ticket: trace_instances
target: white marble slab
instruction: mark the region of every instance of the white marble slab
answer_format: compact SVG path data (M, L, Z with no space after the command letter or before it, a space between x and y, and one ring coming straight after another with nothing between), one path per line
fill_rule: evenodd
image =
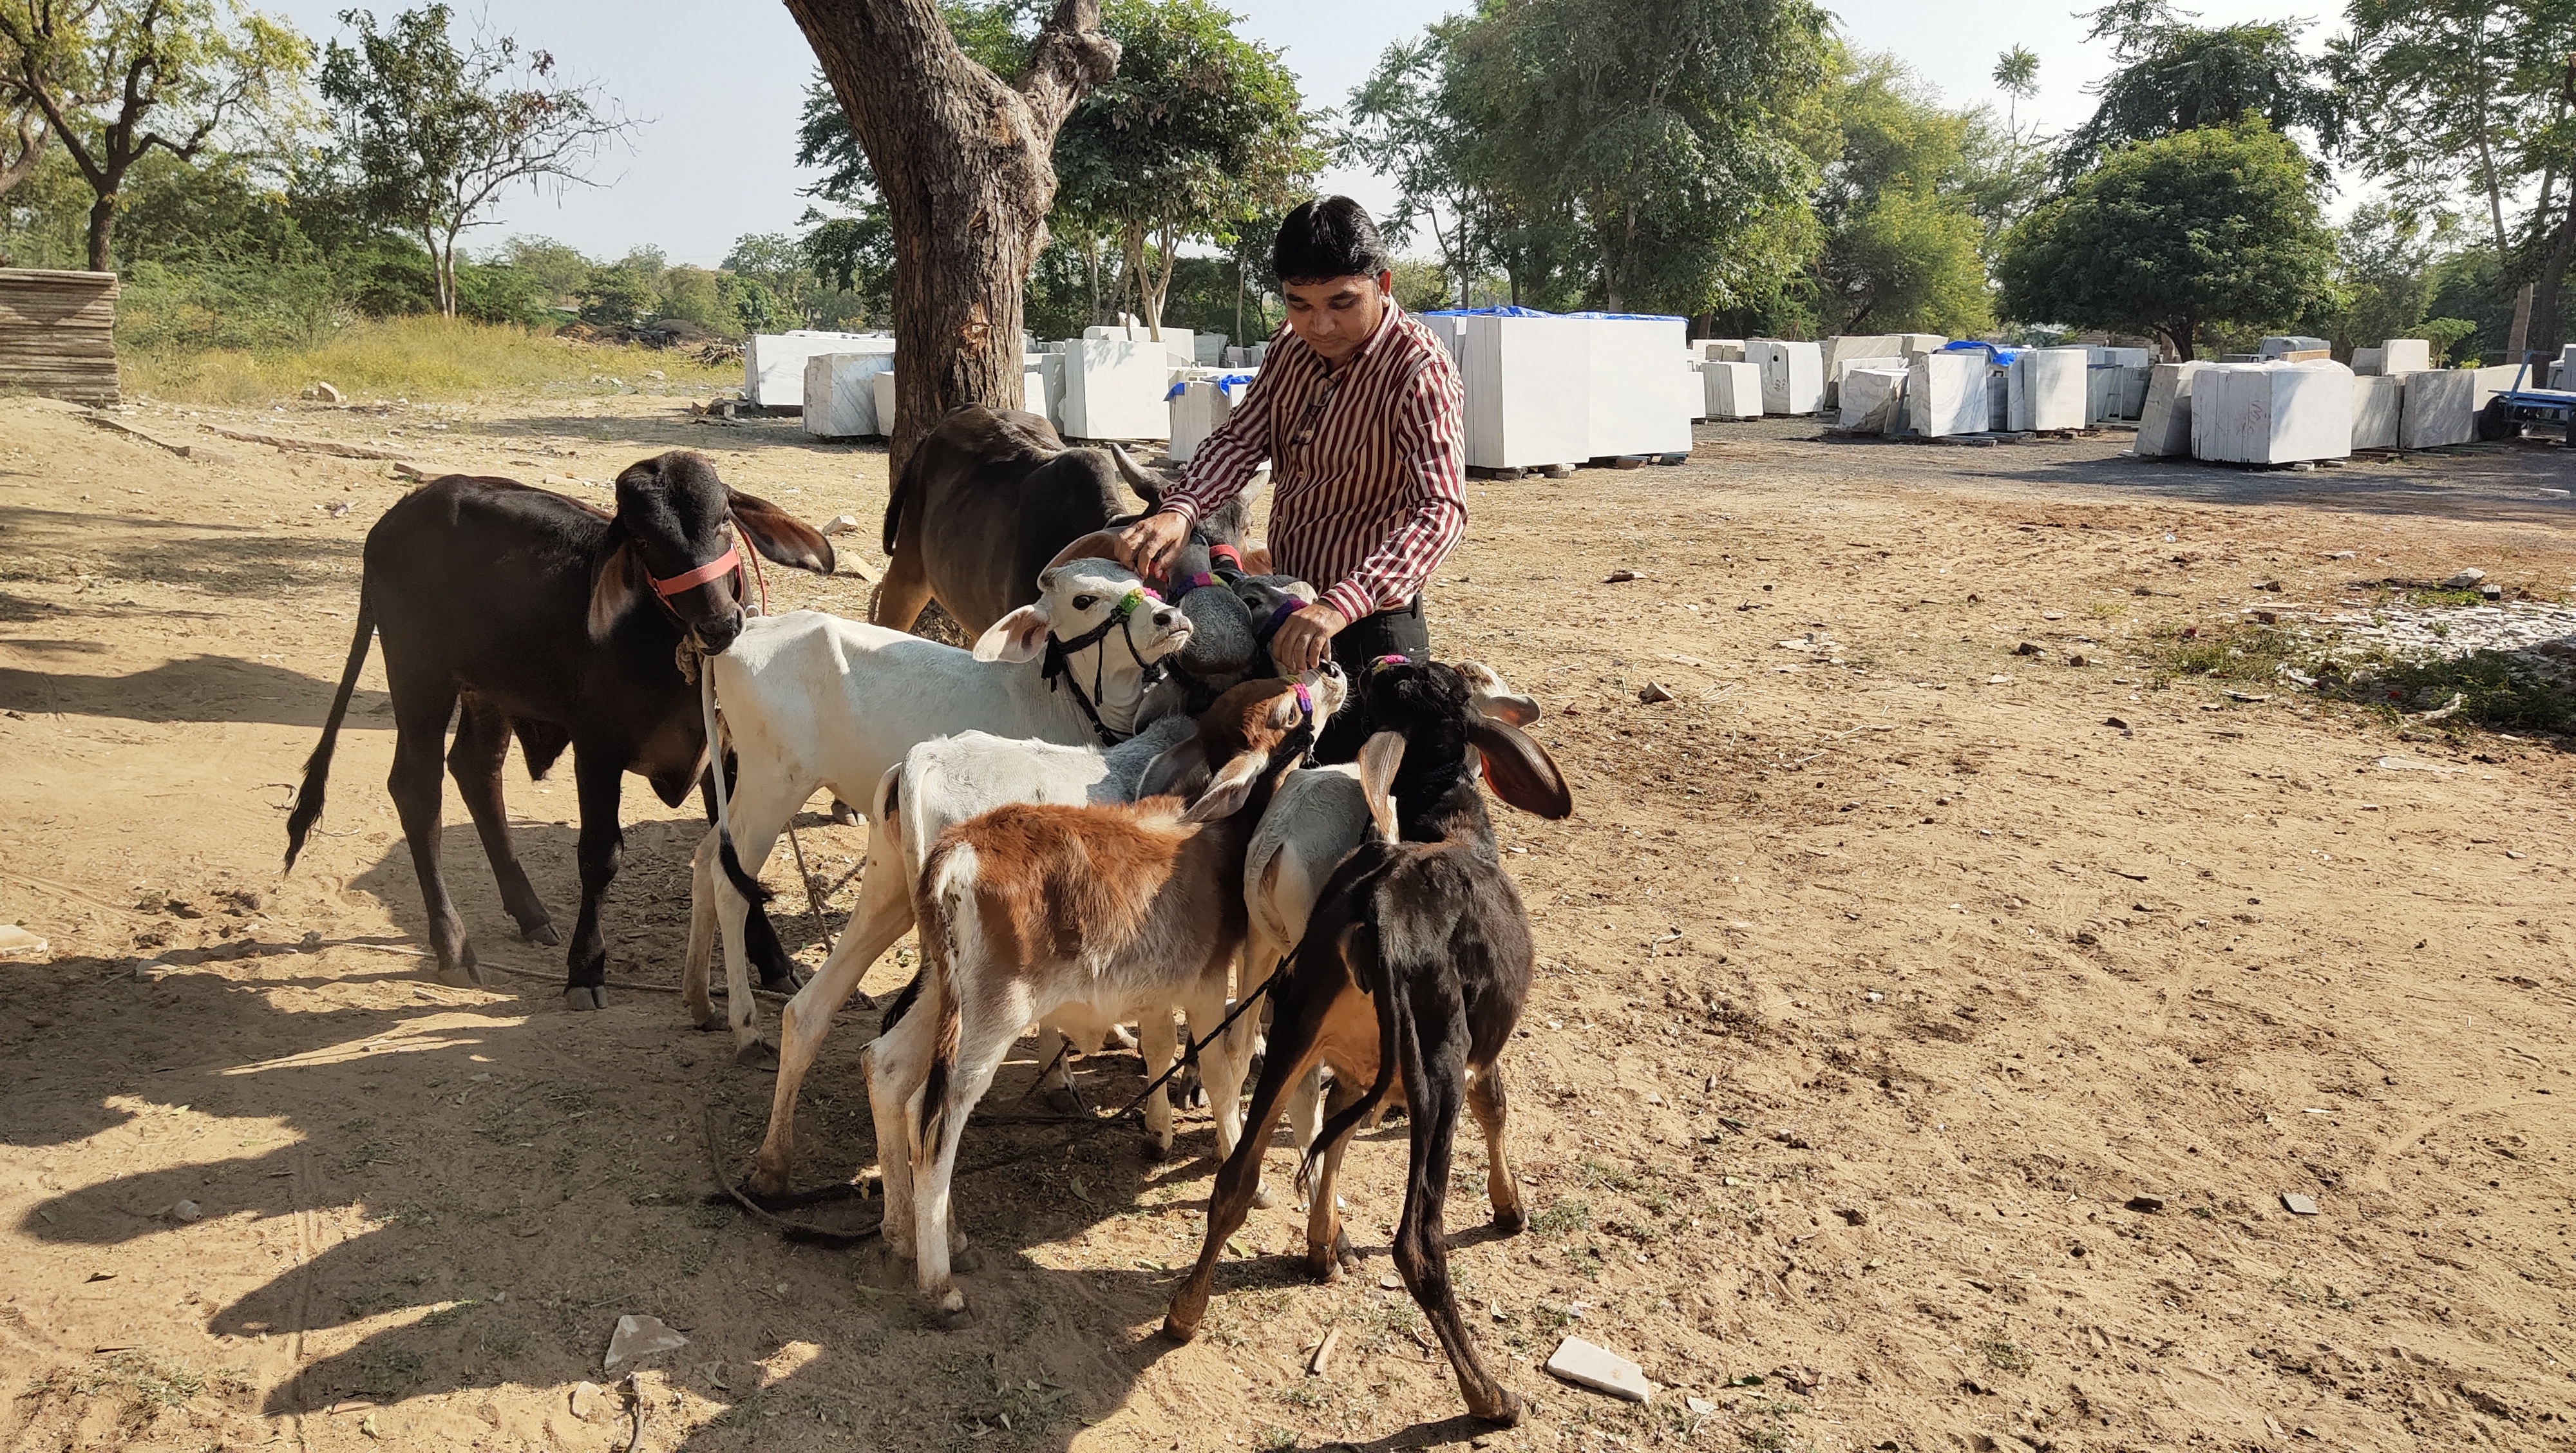
M2210 365L2200 361L2152 364L2134 452L2137 458L2192 457L2192 381L2199 372Z
M2403 380L2399 448L2413 450L2466 443L2474 441L2477 380L2473 372L2462 370L2420 370L2397 375Z
M2403 378L2393 375L2367 375L2356 373L2354 377L2352 443L2354 449L2395 449L2399 444L2402 408Z
M869 381L874 409L878 420L880 433L889 436L894 432L898 421L897 387L895 373L890 368L872 375Z
M1761 418L1763 413L1760 371L1752 364L1744 361L1710 360L1700 364L1704 395L1705 418L1717 421L1739 421Z
M1740 362L1746 359L1746 345L1744 340L1720 339L1702 339L1696 344L1701 358L1708 361L1721 361Z
M1180 393L1168 401L1169 427L1168 457L1176 463L1187 463L1193 458L1200 444L1227 420L1237 395L1222 387L1214 380L1202 379L1183 383Z
M2082 347L2027 349L2015 357L2008 379L2007 427L2014 430L2064 430L2084 427L2087 404L2090 350Z
M856 438L881 436L889 431L880 427L872 379L892 368L892 354L883 353L820 354L807 358L800 392L804 432L818 438Z
M1940 351L1950 340L1944 336L1926 333L1901 333L1896 336L1898 342L1897 353L1910 359L1915 354Z
M1160 339L1173 366L1194 366L1197 362L1195 354L1195 335L1189 330L1166 325L1160 328ZM1113 325L1093 325L1085 329L1084 338L1088 340L1115 338L1143 342L1153 342L1153 329L1142 323L1124 323Z
M1068 341L1064 350L1061 431L1067 438L1165 440L1170 417L1164 403L1173 367L1165 345L1148 339L1101 336Z
M1746 360L1756 365L1762 379L1764 412L1768 415L1812 415L1822 408L1823 378L1821 350L1816 342L1769 339L1746 340Z
M2381 346L2383 356L2380 373L2395 375L2418 371L2428 371L2434 367L2430 341L2422 339L2387 339Z
M759 407L802 407L806 360L819 354L880 352L892 354L895 340L889 335L799 330L781 334L756 334L745 341L745 400Z
M1991 402L1988 388L1990 368L1989 354L1982 349L1973 351L1941 352L1918 355L1909 362L1905 404L1906 419L1912 431L1928 438L1987 432L1991 427Z
M1582 462L1589 458L1590 350L1593 336L1585 319L1472 315L1465 318L1461 371L1466 401L1468 465L1480 468L1525 468Z
M1682 351L1687 323L1681 318L1577 318L1589 331L1588 366L1583 375L1588 393L1586 418L1587 458L1649 456L1688 452L1691 448L1690 411L1673 359Z
M1839 427L1858 433L1882 434L1901 424L1903 401L1908 380L1908 368L1903 365L1847 369L1837 405Z
M2330 346L2328 340L2305 335L2275 335L2264 337L2258 346L2258 357L2265 359L2277 359L2285 353L2326 349Z
M2197 458L2214 462L2274 464L2347 457L2351 451L2353 418L2351 370L2328 359L2289 363L2212 364L2192 380L2193 452Z

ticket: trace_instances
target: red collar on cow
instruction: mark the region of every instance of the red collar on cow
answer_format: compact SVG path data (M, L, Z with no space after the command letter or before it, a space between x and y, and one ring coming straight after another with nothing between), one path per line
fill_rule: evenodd
M742 567L740 552L729 544L723 554L708 562L681 574L665 579L648 576L657 594L666 600L686 590L708 583Z
M1244 573L1245 567L1240 553L1233 545L1217 544L1210 546L1211 561L1230 567L1234 573Z

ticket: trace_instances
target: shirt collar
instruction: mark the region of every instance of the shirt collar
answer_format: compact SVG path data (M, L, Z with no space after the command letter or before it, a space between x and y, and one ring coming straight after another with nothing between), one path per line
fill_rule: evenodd
M1318 354L1313 354L1316 364L1328 374L1336 367L1354 366L1371 357L1397 329L1403 310L1391 294L1386 297L1380 323L1367 341L1342 364L1338 365L1327 362Z

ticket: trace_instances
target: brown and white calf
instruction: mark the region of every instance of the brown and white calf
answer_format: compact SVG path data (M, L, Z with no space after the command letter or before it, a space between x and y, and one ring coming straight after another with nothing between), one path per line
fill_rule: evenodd
M1549 754L1514 726L1475 709L1467 682L1448 665L1399 663L1373 667L1358 687L1374 728L1359 763L1375 831L1337 869L1319 896L1296 954L1275 987L1264 1064L1243 1137L1216 1176L1202 1255L1173 1298L1164 1330L1186 1342L1204 1317L1217 1260L1253 1201L1265 1147L1290 1089L1318 1064L1334 1073L1326 1122L1312 1149L1309 1263L1326 1282L1357 1263L1335 1203L1335 1171L1350 1134L1396 1090L1405 1098L1411 1142L1407 1192L1392 1251L1397 1269L1444 1344L1472 1414L1502 1424L1519 1421L1521 1400L1487 1373L1469 1340L1447 1275L1444 1212L1454 1131L1463 1099L1488 1141L1487 1187L1498 1229L1515 1234L1526 1222L1506 1143L1506 1098L1498 1062L1526 1003L1533 956L1530 928L1518 893L1501 866L1478 781L1479 771L1504 801L1553 819L1571 812L1571 797Z
M968 1321L966 1302L951 1276L952 1251L966 1244L951 1215L950 1187L961 1130L1014 1040L1042 1019L1079 1009L1113 1023L1183 1010L1194 1040L1212 1036L1227 1007L1230 969L1246 929L1241 887L1244 846L1278 779L1302 757L1345 689L1338 675L1248 682L1231 689L1197 719L1197 735L1171 751L1195 753L1212 773L1194 803L1169 794L1126 805L1013 805L996 808L946 830L928 855L914 894L923 965L921 1001L863 1052L886 1198L885 1241L894 1255L916 1259L916 1286L934 1313L953 1326ZM1208 1082L1240 1084L1252 1036L1229 1032L1204 1050Z

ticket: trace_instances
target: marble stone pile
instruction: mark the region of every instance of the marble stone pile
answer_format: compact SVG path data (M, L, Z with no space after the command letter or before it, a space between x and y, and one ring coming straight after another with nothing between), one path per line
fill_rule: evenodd
M1822 410L1823 376L1821 345L1811 341L1752 339L1746 341L1746 360L1756 365L1762 381L1763 407L1765 415L1812 415Z
M1169 414L1164 402L1173 365L1168 346L1169 329L1164 343L1140 337L1113 336L1113 330L1094 327L1085 338L1067 341L1062 349L1061 432L1067 438L1110 440L1162 440L1168 438Z
M1885 434L1904 426L1903 403L1909 375L1905 366L1853 368L1846 371L1838 403L1837 424L1846 431L1868 434Z
M2199 371L2192 383L2192 442L2194 456L2212 462L2279 464L2348 457L2352 449L2353 393L2351 370L2330 360L2309 360L2291 363L2212 364Z
M2082 346L2023 350L2006 370L2006 427L2015 431L2076 429L2086 426L2090 351Z
M1696 403L1689 387L1698 381L1675 361L1683 354L1687 321L1678 317L1578 316L1587 334L1588 366L1583 373L1588 393L1585 411L1586 446L1579 459L1687 454L1692 447L1691 422Z
M1588 320L1570 317L1469 314L1452 318L1466 406L1467 464L1475 468L1516 469L1580 463L1590 458L1591 350L1593 339Z
M877 375L890 372L893 365L892 353L819 353L806 359L800 391L803 431L817 438L857 438L881 436L891 431L880 424L873 381Z
M891 335L805 330L795 330L781 334L755 334L745 342L745 400L758 407L803 407L807 360L821 354L893 353L895 344Z
M1919 354L1908 362L1904 405L1907 424L1913 433L1927 437L1944 437L1990 431L1992 410L1989 390L1990 354L1980 349Z
M2478 381L2474 372L2466 370L2420 370L2399 375L2402 382L2399 448L2411 450L2470 443L2476 438L2475 422Z
M2134 450L2137 458L2190 458L2193 452L2192 387L2194 377L2209 365L2200 361L2159 364L2152 365Z
M2404 379L2396 375L2368 375L2356 373L2353 379L2354 390L2351 445L2353 449L2395 449L2399 446Z
M1736 421L1761 418L1763 414L1760 372L1753 364L1739 360L1709 360L1699 366L1703 384L1705 417L1711 420Z

